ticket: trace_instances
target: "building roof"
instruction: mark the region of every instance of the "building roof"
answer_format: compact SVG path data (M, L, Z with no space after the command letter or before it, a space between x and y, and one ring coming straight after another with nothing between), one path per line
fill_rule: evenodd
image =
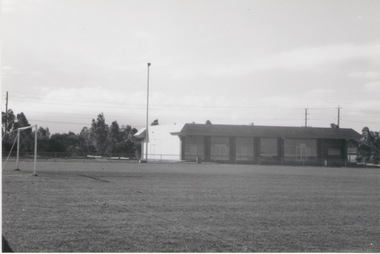
M138 132L134 134L134 137L138 139L144 139L146 134L146 128L141 128L143 129L138 130Z
M176 135L183 136L220 136L227 137L231 136L238 137L264 137L301 138L312 138L335 139L344 139L359 140L362 136L353 129L337 128L325 128L303 127L289 127L267 126L234 125L199 124L185 124L181 131Z
M156 133L160 132L161 133L165 133L174 135L176 134L178 135L183 128L184 124L175 124L169 125L171 124L167 124L165 125L158 125L150 126L148 127L149 133L148 137L149 136L156 132ZM146 128L142 128L135 134L134 135L135 138L140 139L145 139L146 135Z

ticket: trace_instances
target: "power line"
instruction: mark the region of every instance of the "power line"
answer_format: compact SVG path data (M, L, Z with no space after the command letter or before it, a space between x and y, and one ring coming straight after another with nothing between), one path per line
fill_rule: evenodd
M248 105L195 105L167 105L151 104L150 107L158 109L173 108L204 108L227 109L244 109L267 110L271 110L275 109L282 110L294 110L303 109L305 108L291 106L289 107L283 105L279 106L269 105L271 106L255 105L250 106ZM145 105L132 105L124 103L111 103L87 102L75 101L74 104L72 100L56 99L45 99L41 96L21 94L21 98L15 97L14 100L24 101L29 98L40 98L48 104L59 105L64 105L66 106L71 105L92 106L96 106L115 107L119 108L121 107L125 108L140 109L146 109ZM323 109L325 110L334 109L337 107L329 106L317 106L315 107L308 107L308 109L319 110ZM41 104L41 101L35 101L36 103ZM33 100L28 100L33 103Z
M227 105L222 106L218 105L165 105L151 104L150 107L151 110L166 110L170 109L181 110L193 110L202 109L225 110L258 110L262 111L269 110L298 110L303 108L295 107L288 107L284 106L280 107L272 106L249 106ZM48 101L40 102L34 101L36 102L29 102L41 105L43 104L52 105L73 106L78 107L104 108L114 108L120 110L126 109L139 110L143 110L147 108L142 105L131 105L120 103L83 103L79 102L62 103L55 101ZM307 108L312 110L323 109L321 108ZM333 108L325 108L326 110L331 109L335 109ZM23 99L22 102L26 102Z
M55 121L43 120L33 119L29 119L29 121L39 122L50 123L65 124L81 125L86 125L85 123L69 122Z
M76 125L87 126L91 125L91 123L88 124L86 123L71 122L57 121L42 120L36 119L29 119L30 121L37 122L49 123L62 124ZM132 125L130 126L135 128L137 127L145 127L141 125L139 126L137 125L133 126ZM127 125L129 125L128 123Z

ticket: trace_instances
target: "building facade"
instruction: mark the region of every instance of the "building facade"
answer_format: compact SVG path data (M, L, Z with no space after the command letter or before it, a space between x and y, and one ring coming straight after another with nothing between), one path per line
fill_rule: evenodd
M212 162L235 163L258 164L291 164L324 165L346 165L352 161L352 152L356 147L356 142L360 139L361 135L352 129L328 128L298 127L252 126L232 125L195 124L185 124L179 132L171 133L178 136L181 142L180 153L180 159L188 161L199 160Z

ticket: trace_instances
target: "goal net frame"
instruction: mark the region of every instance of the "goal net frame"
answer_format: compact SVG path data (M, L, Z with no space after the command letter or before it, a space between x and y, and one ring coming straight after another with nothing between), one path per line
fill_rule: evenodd
M19 158L20 140L20 132L27 129L31 128L35 128L35 132L34 151L34 166L33 175L36 176L37 176L36 170L37 158L37 135L38 137L37 129L37 125L30 125L32 126L23 127L16 129L18 130L17 135L17 147L16 162L16 166L15 170L19 171Z

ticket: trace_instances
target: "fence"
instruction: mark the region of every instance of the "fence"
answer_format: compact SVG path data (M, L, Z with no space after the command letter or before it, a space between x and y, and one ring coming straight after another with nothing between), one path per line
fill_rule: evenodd
M75 161L76 162L114 162L139 162L142 158L138 155L134 154L118 153L113 153L106 155L102 156L94 154L75 154L67 152L37 152L37 160L41 162L42 161L48 161L59 162L64 161L71 162ZM179 161L179 155L173 154L148 154L148 160L152 162L177 161ZM3 151L2 156L3 160L9 157L9 161L16 161L17 152L13 151L9 155L9 151ZM19 160L23 161L34 160L34 153L25 153L19 155Z
M197 162L202 161L213 162L217 163L240 164L246 164L269 165L281 165L310 166L327 166L331 167L338 166L356 166L356 161L349 159L351 158L346 159L336 158L322 159L315 157L310 157L296 158L295 156L282 158L279 156L257 156L259 157L251 156L237 155L231 158L227 156L224 158L219 158L214 156L210 156L206 161L204 154L196 154L186 153L184 159L186 161Z
M41 152L37 154L37 161L66 162L141 162L145 162L145 155L142 159L139 155L134 154L116 153L104 156L100 156L93 154L74 154L66 152ZM233 161L229 160L211 160L206 162L237 164L275 165L283 165L306 166L326 166L330 167L339 166L364 166L345 159L334 159L330 160L320 159L298 161L282 160L277 157L272 157L270 158L261 156L256 159L252 157L248 158L240 158L238 155ZM159 162L157 163L168 162L183 161L178 154L148 154L148 162ZM205 161L204 156L195 154L193 155L187 155L184 161L201 163ZM20 161L31 161L35 158L33 153L27 153L19 156ZM9 161L16 161L16 153L15 151L10 154ZM7 158L10 152L3 151L3 161Z

